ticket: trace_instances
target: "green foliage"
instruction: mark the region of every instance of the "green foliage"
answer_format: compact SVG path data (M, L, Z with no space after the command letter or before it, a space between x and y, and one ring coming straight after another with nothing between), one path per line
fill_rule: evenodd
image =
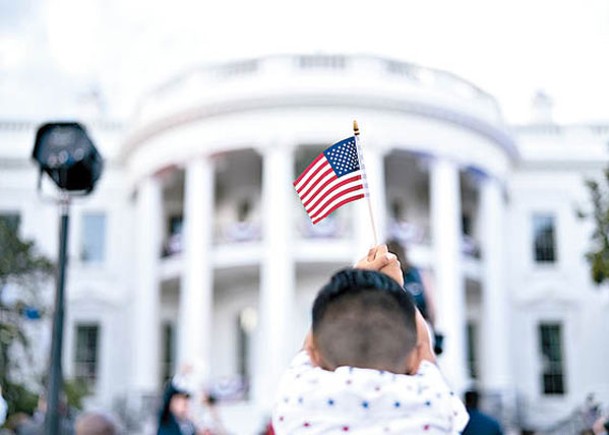
M13 282L19 284L27 283L37 279L43 279L53 272L53 264L45 257L36 253L33 241L22 241L15 230L4 219L0 219L0 292L6 284Z
M13 352L9 351L14 344L20 344L27 351L29 343L23 327L23 309L36 299L35 293L41 282L52 274L54 266L47 258L37 253L33 242L20 240L17 230L17 225L5 218L0 218L0 384L7 395L12 394L11 402L15 403L18 411L27 411L31 406L31 400L33 396L25 387L10 383L10 372L18 363L11 359ZM8 284L17 286L20 290L19 297L9 305L3 302L3 292Z
M68 404L71 408L75 408L81 410L83 406L82 400L90 393L89 388L86 382L82 380L78 379L72 380L66 380L64 383L64 389L66 396Z
M32 392L22 385L9 382L7 382L3 389L3 395L8 404L8 415L11 415L22 412L31 415L37 407L38 399L38 394Z
M587 180L586 184L590 193L590 198L592 207L592 211L588 214L580 213L580 217L588 218L592 220L594 224L594 228L591 237L591 246L586 255L590 268L591 276L594 282L599 285L609 281L609 168L604 171L603 183L593 180Z

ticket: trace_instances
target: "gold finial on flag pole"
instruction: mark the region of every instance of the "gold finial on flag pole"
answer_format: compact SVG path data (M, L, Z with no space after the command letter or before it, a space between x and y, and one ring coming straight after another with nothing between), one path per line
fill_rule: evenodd
M353 124L354 135L357 136L359 135L359 129L358 124L356 120L355 121L354 119Z

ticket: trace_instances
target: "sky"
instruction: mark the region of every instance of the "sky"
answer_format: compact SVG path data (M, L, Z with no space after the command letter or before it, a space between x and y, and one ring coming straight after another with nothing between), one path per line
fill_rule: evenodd
M609 123L609 0L310 0L297 2L288 0L226 0L216 1L176 0L162 2L153 0L0 0L0 119L40 118L47 116L66 116L74 112L74 105L97 99L111 118L129 118L140 95L183 70L221 61L280 53L350 53L379 55L449 71L472 82L497 98L507 122L514 124L527 122L530 118L532 97L541 90L552 97L556 122L564 123Z

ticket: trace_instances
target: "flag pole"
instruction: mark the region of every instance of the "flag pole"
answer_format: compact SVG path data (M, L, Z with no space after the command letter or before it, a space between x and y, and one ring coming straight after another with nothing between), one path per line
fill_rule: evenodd
M367 201L370 220L373 234L374 244L375 246L378 245L378 241L376 227L371 203L370 198L370 192L366 173L363 158L363 152L359 138L359 133L360 133L357 121L355 119L353 122L353 127L359 164L364 178L366 190L367 190L366 195Z

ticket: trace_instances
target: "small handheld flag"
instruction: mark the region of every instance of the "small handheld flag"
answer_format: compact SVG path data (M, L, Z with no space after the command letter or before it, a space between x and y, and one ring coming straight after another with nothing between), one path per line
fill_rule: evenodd
M356 136L352 136L334 144L319 154L293 183L307 213L311 219L313 224L317 224L335 210L348 203L367 197L367 185L365 175L358 150Z

